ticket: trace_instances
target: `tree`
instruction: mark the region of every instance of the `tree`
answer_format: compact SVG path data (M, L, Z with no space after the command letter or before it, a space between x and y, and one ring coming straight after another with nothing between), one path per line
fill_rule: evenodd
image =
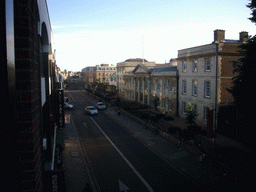
M186 110L186 120L189 125L190 123L190 126L195 125L196 117L197 117L197 113L194 107L195 106L190 103L188 103L188 106Z
M234 68L232 72L238 75L232 78L232 82L233 86L229 89L227 89L233 96L234 100L234 104L236 108L237 123L239 123L240 135L243 139L245 141L251 144L255 143L254 125L255 113L256 106L255 105L253 90L255 89L256 83L255 79L256 63L256 36L249 36L247 42L239 46L241 49L242 58L237 61L232 63ZM256 0L252 0L248 6L252 11L252 17L248 18L254 23L256 23Z

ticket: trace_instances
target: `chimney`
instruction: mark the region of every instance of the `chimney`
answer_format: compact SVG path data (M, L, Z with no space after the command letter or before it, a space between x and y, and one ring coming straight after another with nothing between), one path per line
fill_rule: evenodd
M217 42L215 41L220 42L225 41L225 31L224 30L220 30L218 29L214 31L214 42Z
M243 31L239 33L239 41L242 42L246 42L248 39L248 32L244 31Z

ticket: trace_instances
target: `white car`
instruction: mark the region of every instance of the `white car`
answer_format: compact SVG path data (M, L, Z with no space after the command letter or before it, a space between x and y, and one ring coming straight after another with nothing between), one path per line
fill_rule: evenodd
M73 105L65 102L64 105L64 109L72 109L73 107Z
M100 110L106 109L106 105L102 102L98 102L96 105L96 107Z
M87 106L85 109L85 113L92 115L94 115L98 114L98 110L93 106Z

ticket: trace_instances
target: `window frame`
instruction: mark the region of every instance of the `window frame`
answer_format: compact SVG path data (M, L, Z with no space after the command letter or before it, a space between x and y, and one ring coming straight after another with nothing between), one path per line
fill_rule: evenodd
M187 85L186 80L182 80L182 94L185 95L187 94ZM184 90L185 90L185 91L184 92Z
M168 82L169 92L172 92L172 80L169 80Z
M182 61L182 72L185 72L183 73L187 72L187 62L186 61Z
M211 95L210 96L211 93L210 89L211 87L210 81L205 81L204 84L204 97L207 98L212 98L210 97Z
M172 102L171 101L173 100L169 99L168 103L168 107L169 111L172 111Z
M162 80L163 83L162 88L164 92L166 89L166 84L165 79Z
M211 71L211 62L210 58L206 58L205 61L205 71L207 72ZM210 67L209 68L209 69L206 68Z
M182 102L182 113L185 114L186 114L186 109L187 105L186 107L186 102Z
M192 80L192 96L197 96L198 92L198 81L196 80ZM196 94L195 92L196 90Z
M194 72L198 72L198 61L199 60L195 59L192 61L193 71Z

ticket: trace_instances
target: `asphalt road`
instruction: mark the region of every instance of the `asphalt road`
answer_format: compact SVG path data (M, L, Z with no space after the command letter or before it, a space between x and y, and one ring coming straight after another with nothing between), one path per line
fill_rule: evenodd
M99 111L99 114L95 116L90 116L84 113L84 108L88 105L92 105L92 101L84 92L77 90L75 86L70 85L64 93L69 96L69 102L75 106L70 112L70 113L74 121L74 124L81 142L82 147L87 158L88 163L91 169L94 179L101 191L174 191L188 191L193 190L200 191L198 188L167 161L162 158L149 149L146 145L134 137L116 122L111 119L106 111Z

